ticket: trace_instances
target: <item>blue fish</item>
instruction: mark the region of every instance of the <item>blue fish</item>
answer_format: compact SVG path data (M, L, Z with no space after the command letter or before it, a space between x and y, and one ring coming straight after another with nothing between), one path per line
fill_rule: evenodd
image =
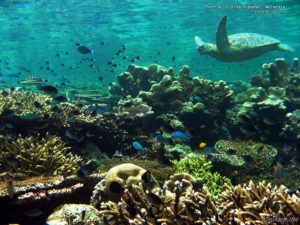
M192 96L190 100L194 102L203 102L203 99L199 96L195 95L197 96Z
M20 78L20 74L1 74L1 76L9 78Z
M213 149L211 146L207 146L201 150L203 152L201 153L208 154L212 153Z
M138 141L134 141L133 140L132 145L134 148L135 149L140 152L144 153L146 151L143 145Z
M76 119L71 117L67 117L69 118L66 118L66 122L71 123L75 123L76 121Z
M171 134L172 137L179 140L186 142L190 141L191 137L191 136L184 132L179 130L175 130L177 131L173 131Z
M161 134L157 134L155 137L155 139L159 142L163 144L169 144L169 141Z
M102 107L97 107L99 108L95 108L97 109L95 110L97 114L102 114L106 112L106 109Z

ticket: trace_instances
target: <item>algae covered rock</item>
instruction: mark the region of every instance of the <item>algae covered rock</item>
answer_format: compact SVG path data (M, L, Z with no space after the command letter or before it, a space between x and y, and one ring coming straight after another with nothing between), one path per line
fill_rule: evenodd
M49 225L83 225L83 224L87 225L100 224L101 220L100 219L100 213L97 209L90 205L82 204L65 204L54 211L47 219L46 224Z
M257 174L257 178L265 179L269 178L271 169L276 156L278 151L270 145L258 142L248 141L219 140L215 144L213 153L210 154L210 158L214 164L215 168L222 170L223 173L230 178L235 179L242 181L246 181L251 174Z

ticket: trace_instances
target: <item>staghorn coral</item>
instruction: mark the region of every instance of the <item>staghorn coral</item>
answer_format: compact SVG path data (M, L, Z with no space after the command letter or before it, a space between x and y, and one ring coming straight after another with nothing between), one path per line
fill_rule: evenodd
M52 175L62 175L66 176L75 173L79 167L80 157L67 152L70 148L65 146L65 144L60 137L54 136L47 136L44 138L30 136L26 138L19 137L16 141L4 141L4 143L1 147L0 162L1 173L3 173L13 177L18 176L24 177Z
M217 212L215 206L208 195L200 192L194 192L192 188L182 188L182 183L191 185L189 181L183 179L182 182L178 181L176 183L173 191L167 190L165 195L162 193L157 195L144 189L141 185L133 185L126 189L119 203L109 202L102 202L100 208L100 214L103 221L107 221L108 224L112 224L115 222L123 224L146 224L153 225L158 223L161 224L202 224L205 222L209 223L210 222L215 224L218 219Z
M211 161L207 160L204 155L188 154L183 158L177 161L177 160L172 161L174 170L177 173L181 173L183 172L191 174L193 177L201 179L203 184L208 190L211 194L213 196L223 191L224 190L223 186L226 182L229 185L231 185L231 181L227 178L223 176L222 176L217 172L212 172L212 165Z
M31 115L36 116L42 118L47 118L53 114L51 103L53 100L53 98L49 96L35 93L27 91L21 89L15 90L6 89L8 90L0 90L0 116L6 116L9 110L16 115L26 117L31 117Z
M288 194L288 189L283 186L277 187L265 182L261 182L256 185L251 181L247 184L235 186L233 189L230 187L226 187L227 190L220 194L216 199L216 203L219 207L219 215L222 220L222 224L274 224L281 224L281 221L285 220L286 224L294 225L299 224L300 216L300 195L297 193L292 195Z

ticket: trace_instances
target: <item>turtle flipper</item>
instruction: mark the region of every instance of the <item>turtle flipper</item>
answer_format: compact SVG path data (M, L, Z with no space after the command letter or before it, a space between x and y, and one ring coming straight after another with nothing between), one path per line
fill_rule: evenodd
M278 46L278 50L283 51L294 52L295 50L290 46L286 44L280 43Z
M216 42L217 48L218 48L220 52L225 51L230 48L230 44L228 39L227 30L227 16L223 16L218 26L216 34Z
M199 36L195 36L195 42L198 48L199 47L200 47L206 43L204 42L203 42L201 38Z

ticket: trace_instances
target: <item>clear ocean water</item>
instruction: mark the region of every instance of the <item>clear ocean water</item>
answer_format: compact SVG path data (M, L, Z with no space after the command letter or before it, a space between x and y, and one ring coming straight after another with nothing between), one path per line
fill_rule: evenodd
M221 0L188 1L184 0L139 0L87 0L83 1L75 0L0 0L0 73L1 85L13 85L20 79L33 74L40 76L54 82L68 81L75 84L84 82L94 84L99 76L103 76L105 85L114 80L117 74L126 70L130 59L141 56L135 63L141 65L148 65L155 62L178 70L183 65L189 65L193 75L200 75L206 78L216 80L246 80L265 62L270 62L279 57L285 57L288 61L298 54L300 47L299 39L300 33L300 2L296 0L249 1ZM228 33L251 32L272 36L292 46L296 51L292 53L274 51L252 60L235 63L223 63L211 57L200 55L197 51L193 36L198 35L205 41L215 43L215 30L220 19L224 15L228 15ZM93 62L79 62L86 57L80 54L75 48L78 43L86 46L93 50ZM267 12L257 12L242 7L261 6ZM19 72L23 73L18 79L4 74L14 74ZM127 51L119 55L115 54L124 45ZM279 9L265 9L267 5L284 7ZM109 60L118 65L113 68L108 64Z

